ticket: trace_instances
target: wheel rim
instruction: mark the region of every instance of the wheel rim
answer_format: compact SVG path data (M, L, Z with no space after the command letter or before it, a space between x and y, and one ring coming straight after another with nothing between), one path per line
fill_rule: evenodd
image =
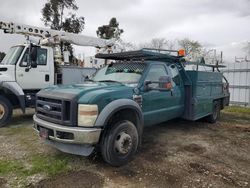
M118 153L123 155L129 153L130 149L131 151L132 145L132 139L130 135L124 132L120 132L117 136L115 142L115 149Z
M5 109L3 105L1 103L0 105L0 119L2 119L4 117L5 113Z

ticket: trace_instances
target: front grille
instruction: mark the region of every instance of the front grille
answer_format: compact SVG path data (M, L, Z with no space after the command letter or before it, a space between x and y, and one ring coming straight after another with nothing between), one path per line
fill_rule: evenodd
M72 105L70 100L54 99L46 97L38 96L37 95L36 108L36 112L38 117L47 121L60 124L62 125L71 126L75 126L75 122L74 113L75 109L73 109L74 107L74 105Z

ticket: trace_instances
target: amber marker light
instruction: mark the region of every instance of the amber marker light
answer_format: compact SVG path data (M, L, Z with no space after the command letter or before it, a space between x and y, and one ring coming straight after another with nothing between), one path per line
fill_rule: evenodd
M178 52L178 56L184 57L185 55L185 50L184 49L180 49Z

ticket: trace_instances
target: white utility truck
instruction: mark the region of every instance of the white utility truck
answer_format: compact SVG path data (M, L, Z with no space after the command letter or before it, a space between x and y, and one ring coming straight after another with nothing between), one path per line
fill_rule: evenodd
M84 80L84 70L76 66L62 66L65 64L69 64L69 59L67 51L61 52L60 42L65 42L81 46L90 46L105 49L109 48L114 43L111 41L105 40L94 37L92 37L60 31L12 23L0 22L0 29L9 34L21 34L27 37L27 44L12 46L0 65L0 127L1 127L7 124L11 118L13 109L20 108L24 114L27 107L34 107L36 94L39 90L52 85L60 84L79 83ZM32 41L31 37L39 39L35 44Z

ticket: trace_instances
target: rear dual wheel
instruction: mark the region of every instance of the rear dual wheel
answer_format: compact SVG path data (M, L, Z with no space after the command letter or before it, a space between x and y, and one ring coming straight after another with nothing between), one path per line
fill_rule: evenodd
M207 116L206 120L210 123L216 123L216 122L220 116L220 112L221 108L220 110L221 107L219 101L214 101L213 104L213 110L211 115Z
M9 100L3 96L0 96L0 127L2 127L6 125L10 120L12 116L13 107Z

